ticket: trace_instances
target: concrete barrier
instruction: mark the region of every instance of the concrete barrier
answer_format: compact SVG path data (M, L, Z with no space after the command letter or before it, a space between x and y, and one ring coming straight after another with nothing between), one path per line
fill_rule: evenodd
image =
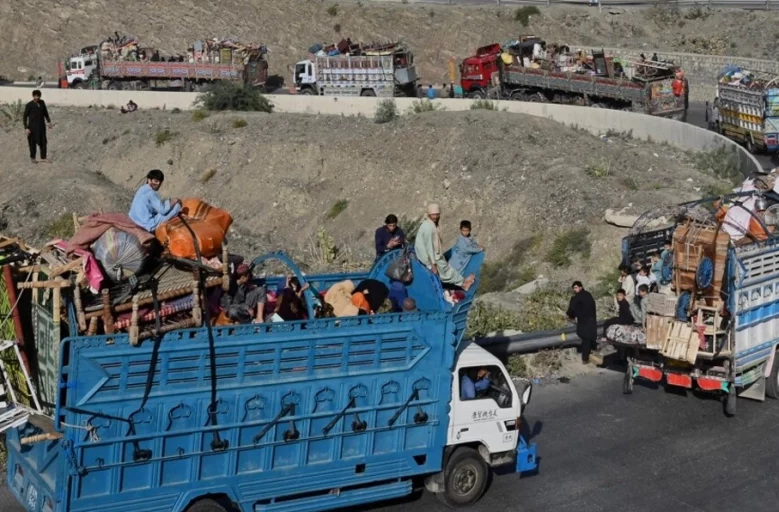
M762 165L741 146L718 134L689 124L657 117L614 110L530 102L501 101L496 103L501 110L547 118L571 126L576 126L596 134L611 132L631 132L634 137L668 143L681 148L702 151L714 150L724 146L737 152L741 171L746 175L762 172ZM198 93L107 91L50 89L43 91L43 98L50 106L101 107L119 107L131 99L142 109L190 110L194 108ZM300 95L275 95L269 97L278 112L308 114L373 116L379 99L364 97L323 97ZM0 103L8 103L20 100L26 102L31 98L31 90L24 88L0 87ZM470 110L473 101L465 99L442 99L434 102L449 111ZM403 114L411 108L416 99L410 98L396 98L396 105Z

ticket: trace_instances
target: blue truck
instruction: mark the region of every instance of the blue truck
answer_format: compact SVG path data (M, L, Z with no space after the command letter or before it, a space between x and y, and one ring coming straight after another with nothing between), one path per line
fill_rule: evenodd
M476 286L455 306L446 301L439 280L412 258L413 280L407 289L418 305L416 312L176 330L133 347L126 334L71 336L62 341L53 429L62 438L30 444L22 442L46 432L38 420L7 430L8 484L18 501L30 512L137 512L314 511L338 509L409 495L419 482L451 507L469 506L484 494L492 467L508 465L518 473L536 470L536 448L520 434L520 417L533 392L529 384L517 389L503 363L482 348L462 339ZM275 253L254 260L257 266L272 258L286 264L301 281L321 291L346 278L356 281L369 277L387 282L386 267L402 253L396 250L377 261L369 273L306 276L283 254ZM460 384L467 377L488 372L491 384L473 399L461 399ZM484 257L476 255L465 272L478 272ZM280 286L284 278L266 278L268 287Z

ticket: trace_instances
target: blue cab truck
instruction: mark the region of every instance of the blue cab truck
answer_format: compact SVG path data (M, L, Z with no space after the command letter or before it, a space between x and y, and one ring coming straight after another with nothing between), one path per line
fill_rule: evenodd
M533 389L528 385L518 392L503 363L480 347L462 340L476 285L454 308L444 300L440 281L412 258L414 278L407 290L418 306L417 312L177 330L133 347L125 334L69 337L61 342L58 397L52 424L63 438L26 445L20 439L43 433L34 421L8 431L8 486L29 512L138 512L313 511L338 509L409 495L419 482L452 507L468 506L478 500L486 488L492 466L509 465L517 473L536 470L536 448L520 436L520 417ZM369 273L306 276L281 252L255 259L256 266L272 258L286 263L302 282L323 290L337 281L370 277L388 282L384 272L401 251L393 251L377 262ZM460 400L460 378L483 368L491 373L491 386L473 400ZM484 257L476 254L466 272L478 272ZM283 277L265 279L269 287L281 285ZM313 318L313 294L308 296L309 318Z

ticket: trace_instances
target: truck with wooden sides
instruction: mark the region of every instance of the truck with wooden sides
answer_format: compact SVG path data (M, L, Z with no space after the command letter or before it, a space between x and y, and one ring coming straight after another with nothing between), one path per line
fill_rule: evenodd
M344 53L331 51L332 55L324 51L309 55L308 59L296 62L292 82L296 93L307 95L334 96L393 97L416 97L416 86L418 79L413 53L403 43L394 43L364 45L354 44L344 49Z
M376 279L388 284L387 269L403 252L386 253L367 273L305 276L284 253L273 253L253 260L256 269L270 261L285 264L304 286L309 320L177 329L133 345L127 333L79 335L72 325L78 321L70 300L54 301L65 315L63 325L68 337L61 342L59 361L53 374L56 403L51 418L32 411L29 420L6 430L9 457L7 479L14 496L31 512L135 512L316 511L341 509L408 495L419 480L447 504L464 507L477 501L487 487L492 466L507 466L517 473L536 469L536 448L520 435L520 420L532 392L530 383L517 389L503 363L479 346L462 340L476 284L454 306L445 299L440 280L412 257L413 279L407 288L419 311L346 317L317 317L312 307L325 290L344 280ZM462 394L461 384L487 371L491 382L472 397ZM50 299L34 306L38 321L50 326L52 317L60 318ZM284 286L284 277L262 278L269 290ZM475 255L465 272L478 272L484 257Z
M509 47L496 44L480 47L473 56L464 59L460 68L462 93L471 98L488 98L537 102L545 102L616 109L678 119L682 119L686 113L688 93L686 80L677 78L678 68L671 63L653 62L630 63L593 50L589 62L592 68L586 71L576 68L577 57L572 55L560 55L539 61L532 58L535 47L546 43L537 38L530 38ZM674 89L674 80L680 80L685 85Z
M779 76L766 73L754 73L734 68L719 79L717 90L717 97L710 105L707 101L707 120L711 129L743 145L752 153L775 153L779 148Z
M623 388L624 393L633 393L633 381L638 378L674 387L717 395L723 398L726 412L735 415L737 398L747 398L762 401L767 397L779 399L779 342L775 313L779 304L779 205L768 187L718 198L710 209L712 198L682 205L671 209L659 208L640 217L629 236L623 240L623 265L637 261L649 265L649 255L656 250L661 256L661 269L657 292L647 294L648 312L643 325L611 327L606 334L610 340L627 351L628 356ZM670 250L662 250L667 241L672 245ZM656 228L643 228L658 223L662 224Z
M159 52L151 48L136 47L133 41L125 43L125 47L132 45L132 49L120 48L111 39L98 45L86 47L66 60L64 77L60 81L61 87L79 89L136 90L149 90L172 89L189 92L202 90L205 86L221 81L229 81L264 89L268 76L267 48L257 44L240 45L208 51L191 49L184 54L167 58L159 56ZM205 42L196 42L202 46Z

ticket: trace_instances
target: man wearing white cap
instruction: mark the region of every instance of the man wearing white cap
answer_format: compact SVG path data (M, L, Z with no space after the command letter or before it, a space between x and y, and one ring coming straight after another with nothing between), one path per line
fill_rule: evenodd
M439 227L440 213L440 206L435 203L430 203L427 207L427 217L419 228L415 238L415 250L418 260L439 277L442 283L451 284L462 288L467 291L473 284L476 276L472 275L465 278L448 264L443 255L442 244Z

